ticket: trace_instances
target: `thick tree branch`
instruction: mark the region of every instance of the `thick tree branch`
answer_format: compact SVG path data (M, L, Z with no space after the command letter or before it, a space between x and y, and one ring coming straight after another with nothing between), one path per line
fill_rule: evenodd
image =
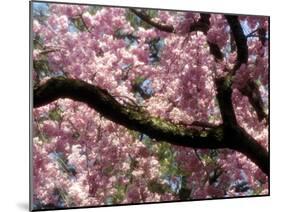
M61 78L52 78L42 85L34 89L34 108L39 107L47 104L59 98L68 98L85 103L92 108L108 119L114 122L124 126L129 129L139 131L159 141L166 141L172 144L188 147L197 148L211 148L213 149L226 147L223 141L223 135L220 126L211 129L205 130L189 129L155 117L151 117L147 112L133 109L134 108L122 105L118 102L105 90L80 80Z
M244 130L238 125L231 99L232 93L231 83L236 72L244 62L246 64L248 60L248 52L247 39L244 33L237 16L229 15L224 15L230 27L232 34L232 36L236 44L237 54L237 60L230 74L223 78L217 79L216 83L218 92L217 96L223 121L224 134L228 134L228 147L234 149L243 153L254 162L268 175L269 173L269 159L267 151L259 144ZM250 93L248 87L241 92L242 94L247 96L258 115L259 119L264 118L266 115L262 109L260 96L253 92L253 88ZM201 31L206 35L210 27L209 14L200 14L200 19L191 25L190 32L195 31ZM149 16L143 13L137 12L133 12L147 23L163 31L170 32L174 32L174 29L167 30L163 29L162 25L158 23L153 23ZM223 57L219 47L215 44L208 42L210 48L210 52L217 60L221 60Z
M234 108L232 102L232 93L231 80L232 78L230 74L226 76L216 79L215 82L217 91L217 95L216 95L219 105L224 126L233 126L237 125L237 122L235 113Z
M247 64L248 59L248 55L247 36L244 35L243 30L237 16L225 15L225 19L226 18L231 29L232 35L235 41L237 49L237 58L236 63L233 69L232 70L232 75L235 75L235 73L243 63ZM253 80L248 80L247 84L242 88L238 90L242 93L241 94L248 97L250 103L256 111L259 121L262 121L264 118L267 122L267 115L264 110L263 106L263 102L257 85L256 84Z
M186 147L207 149L230 148L242 152L258 165L267 175L269 171L267 166L268 160L268 154L261 146L246 134L240 130L237 131L238 128L227 125L206 129L200 129L186 128L158 118L150 116L146 111L133 109L129 107L124 106L118 102L105 90L80 80L61 78L53 78L38 87L34 88L34 107L40 107L60 98L68 98L85 103L92 108L108 119L129 129L139 131L149 136L159 142L163 140L172 144ZM225 98L226 96L222 94L221 98ZM222 107L228 107L228 102L227 104ZM239 143L240 147L234 144ZM227 113L225 117L229 116ZM233 139L235 138L240 139L242 140Z
M231 76L227 75L226 77L223 77L216 80L217 93L217 97L222 117L223 121L223 129L228 148L236 150L244 154L256 164L265 173L269 176L269 155L266 149L261 145L238 124L236 119L235 112L233 107L232 100Z
M232 90L231 85L233 80L232 75L235 75L236 70L244 63L246 64L248 60L248 52L247 39L243 32L243 30L238 19L238 16L228 15L224 15L230 27L232 34L232 36L236 44L237 54L237 59L236 63L231 71L230 75L224 78L218 79L216 83L218 90L217 98L218 98L222 115L224 126L227 131L234 132L238 130L240 135L243 135L243 138L235 136L234 137L235 133L229 133L233 138L237 138L241 142L237 142L242 145L242 143L248 147L253 145L256 147L251 149L259 149L259 155L252 154L249 147L247 153L244 149L237 150L244 153L251 159L257 163L265 173L269 174L269 165L268 167L269 160L267 151L260 145L237 124L235 113L232 103L231 94L232 96ZM251 104L253 106L257 113L259 120L267 117L263 109L260 95L255 91L253 91L257 89L248 89L254 87L250 84L243 88L240 92L248 97ZM190 32L195 31L201 31L206 35L210 27L209 14L200 14L200 19L196 22L192 24L190 28ZM214 43L208 42L211 54L218 60L223 59L223 55L221 52L219 47ZM161 24L157 23L153 23L149 16L143 13L137 12L133 12L138 16L144 21L149 24L161 30L163 29ZM174 32L173 27L169 26L170 32ZM265 161L261 163L257 161Z
M225 138L228 142L228 147L231 149L237 150L245 155L255 163L265 173L269 176L269 155L266 149L261 145L241 127L239 125L237 122L232 102L232 81L236 71L244 63L246 64L248 60L248 52L247 39L239 22L238 16L234 16L226 15L226 18L231 29L233 37L235 41L237 49L237 58L235 66L232 70L227 76L220 78L216 80L217 93L217 97L223 121L223 125ZM259 94L257 86L253 82L249 81L247 85L239 91L244 95L248 97L250 102L256 111L260 120L265 118L266 114L265 114L262 106L261 97Z
M247 39L244 33L240 23L238 19L238 16L230 15L225 15L225 17L229 25L234 39L236 44L237 50L237 58L236 63L233 69L232 70L234 76L236 71L237 70L238 70L243 63L247 64L248 58L248 52Z
M195 21L192 25L191 23L190 30L189 29L190 32L197 31L201 31L206 35L210 27L210 23L209 18L210 18L210 14L206 14L200 13L200 18L196 23Z
M241 127L239 126L231 126L233 127L224 130L226 135L226 139L228 139L229 140L230 148L238 151L244 154L245 155L253 162L268 176L269 176L270 172L269 155L267 150L261 145L250 135Z

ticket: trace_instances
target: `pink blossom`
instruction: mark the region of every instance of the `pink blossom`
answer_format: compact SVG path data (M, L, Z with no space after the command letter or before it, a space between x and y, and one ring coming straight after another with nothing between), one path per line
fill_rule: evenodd
M158 118L164 119L181 127L189 127L195 120L219 125L223 123L217 99L216 79L226 75L236 63L237 51L230 52L230 32L228 23L222 14L210 14L210 30L205 34L201 32L190 32L190 26L200 18L200 13L158 11L152 20L158 23L172 25L176 31L172 33L163 32L153 27L128 21L128 9L103 7L93 12L91 7L65 4L49 4L49 15L42 21L34 17L32 30L43 46L35 45L32 51L33 61L42 63L39 69L34 66L32 76L40 86L52 77L60 76L82 80L106 90L121 104ZM33 109L33 165L34 195L41 203L58 205L61 200L55 193L66 192L65 207L76 206L93 206L110 203L111 198L118 203L134 203L179 200L179 191L174 191L166 178L172 178L171 182L176 183L178 179L186 178L186 186L190 191L190 199L203 199L247 195L247 192L236 192L235 183L245 181L252 191L261 194L268 194L268 178L260 169L243 154L226 149L212 150L202 150L168 145L162 141L158 142L139 132L132 131L109 120L84 103L63 98L41 107ZM259 121L248 97L242 95L239 89L246 85L249 79L256 81L264 103L264 110L268 111L268 42L262 43L259 38L254 37L247 40L249 56L247 63L241 65L233 79L232 101L237 121L242 128L267 150L268 148L268 128L264 121ZM255 30L257 26L263 26L268 33L268 19L263 17L239 16L240 21L247 25L248 29ZM146 98L141 96L141 91L136 92L137 81L143 80L151 82L152 95ZM224 60L217 61L210 51L209 42L217 44L223 53ZM151 62L152 48L151 41L159 38L157 50L159 61ZM81 30L73 26L75 20L81 16L88 30ZM220 174L214 181L210 180L215 171ZM120 30L126 38L119 38L116 34ZM40 54L46 50L52 50L45 54ZM151 182L156 186L156 192Z

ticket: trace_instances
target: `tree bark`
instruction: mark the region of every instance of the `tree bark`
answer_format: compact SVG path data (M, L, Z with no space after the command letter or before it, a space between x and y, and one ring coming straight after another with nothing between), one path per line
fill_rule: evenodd
M35 108L48 104L60 98L68 98L85 103L90 107L94 109L108 119L129 129L138 131L147 135L157 142L165 141L175 145L194 148L210 149L229 148L240 152L244 154L251 160L258 165L265 174L269 175L269 158L266 150L241 128L234 123L232 119L233 112L223 114L224 124L213 128L205 129L188 128L181 125L177 125L157 117L150 116L148 112L141 109L129 107L121 104L112 97L109 92L96 86L80 80L70 79L60 77L51 79L39 86L34 88L34 95L33 102ZM225 99L229 98L229 93L222 90L221 97L218 97L220 105L224 98ZM221 106L221 110L229 110L228 101ZM225 87L225 83L219 82Z
M226 18L229 25L234 39L236 44L237 50L237 61L233 69L233 75L234 75L236 70L238 70L242 63L247 64L248 58L248 51L247 40L246 36L245 36L242 28L237 15L225 15L225 19Z
M225 137L226 144L228 148L241 152L254 162L263 172L269 175L269 155L266 149L260 144L250 135L241 127L239 125L236 118L235 113L232 102L232 92L231 75L227 75L226 77L223 77L216 80L217 96L218 102L222 117L223 123L223 129Z

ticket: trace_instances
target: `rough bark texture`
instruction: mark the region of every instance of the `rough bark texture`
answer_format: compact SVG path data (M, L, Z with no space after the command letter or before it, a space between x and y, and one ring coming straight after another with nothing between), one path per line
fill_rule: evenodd
M228 148L236 150L244 154L259 166L264 173L269 174L269 159L267 151L240 127L237 125L234 112L232 107L231 96L232 91L229 87L228 79L223 78L217 81L218 93L218 99L224 123L223 125L207 129L200 129L188 128L169 122L157 117L150 116L146 111L122 105L118 102L105 90L80 80L61 78L53 78L38 87L34 88L34 107L40 107L60 98L68 98L85 103L90 107L94 109L108 119L129 129L139 131L155 139L156 142L166 141L172 144L187 147L209 149Z
M80 80L61 78L52 78L42 85L34 89L34 108L39 107L47 104L59 98L68 98L85 103L92 108L108 119L129 129L139 131L159 141L165 140L172 144L177 145L195 148L221 148L225 147L222 141L223 138L221 125L207 130L200 130L192 128L189 129L179 125L174 124L157 117L150 116L146 111L133 108L130 106L124 106L118 102L105 90Z

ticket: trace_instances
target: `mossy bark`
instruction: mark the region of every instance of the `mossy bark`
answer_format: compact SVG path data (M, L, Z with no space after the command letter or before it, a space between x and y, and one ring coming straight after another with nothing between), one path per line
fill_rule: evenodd
M231 101L231 90L228 83L221 79L217 82L218 90L218 96L217 96L222 114L224 124L216 127L205 129L187 128L170 122L157 117L150 116L146 111L135 109L122 105L112 97L108 91L80 80L61 78L53 78L38 87L34 88L34 108L39 107L47 104L59 98L68 98L85 103L90 107L94 109L108 119L129 129L138 131L147 135L152 138L157 142L164 141L168 142L172 144L186 147L208 149L228 148L236 150L245 154L248 158L254 162L267 174L269 174L269 160L267 151L242 129L237 124Z

